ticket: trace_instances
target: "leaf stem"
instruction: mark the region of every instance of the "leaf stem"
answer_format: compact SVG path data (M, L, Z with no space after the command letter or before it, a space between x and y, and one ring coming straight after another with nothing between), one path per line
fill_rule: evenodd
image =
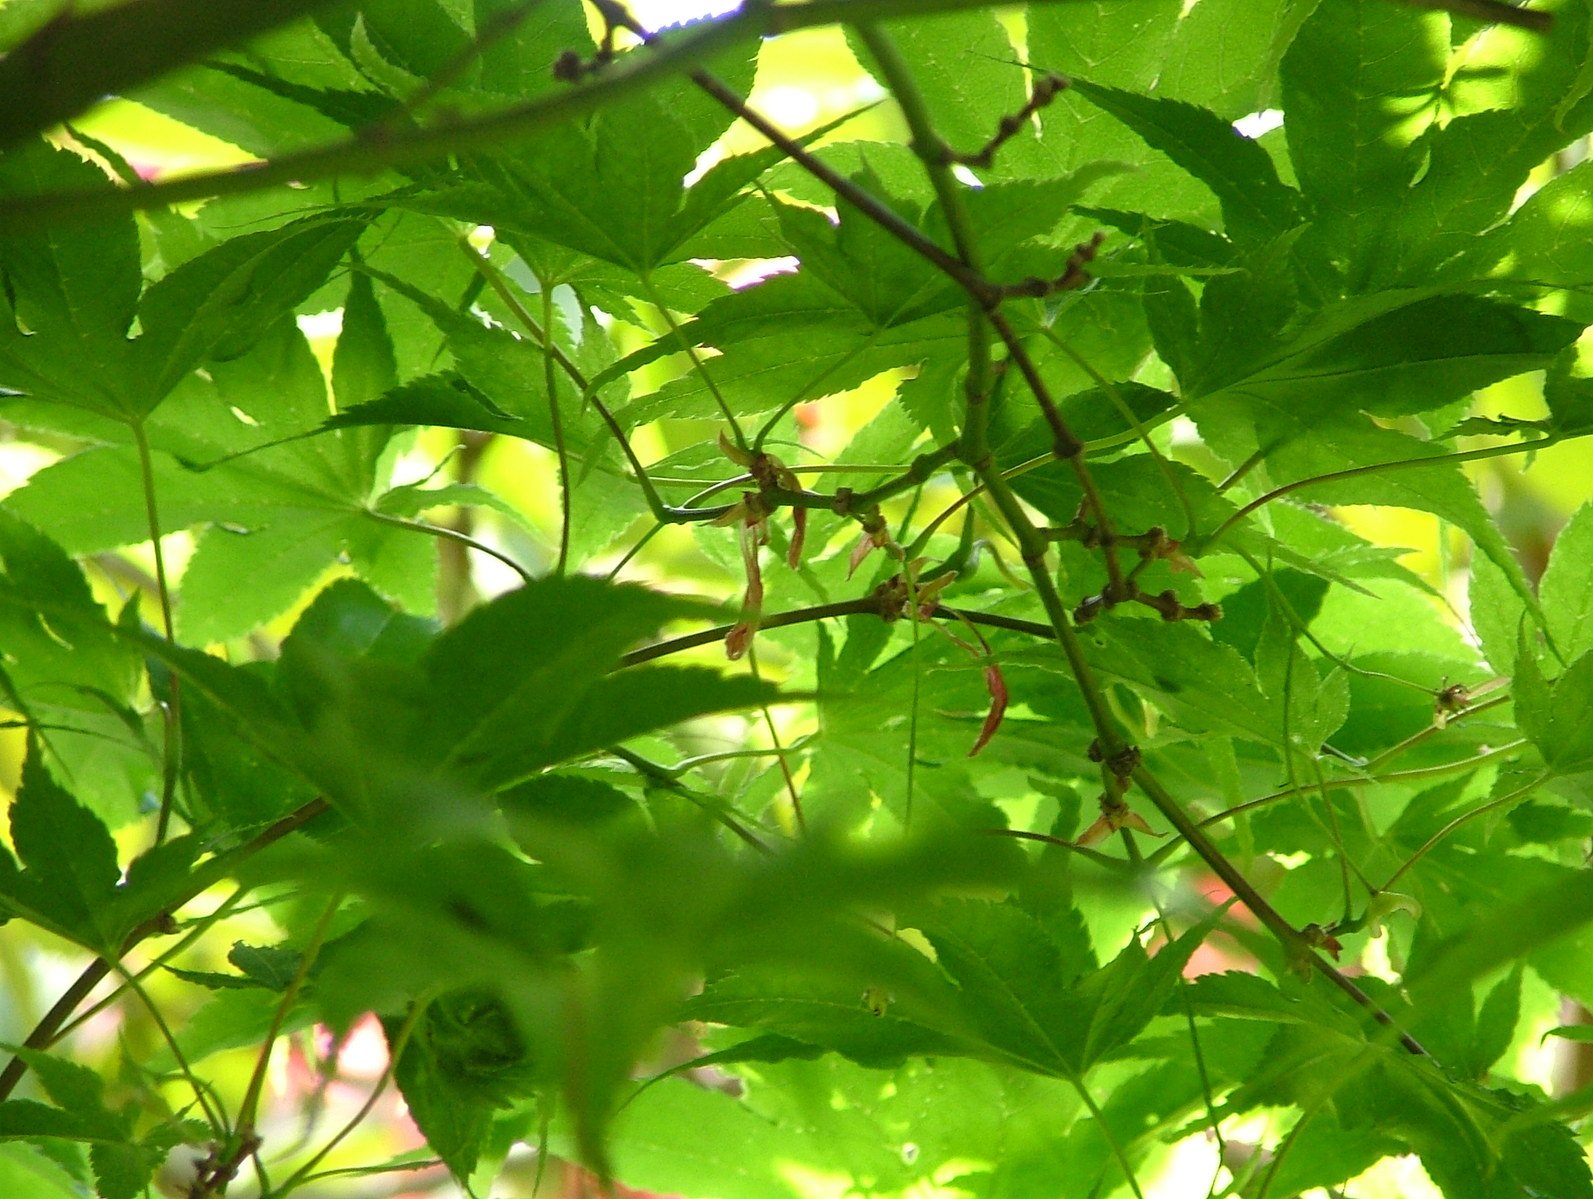
M1125 1176L1128 1186L1136 1199L1145 1199L1144 1195L1126 1151L1085 1084L1084 1079L1069 1071L1066 1077L1090 1114L1094 1123Z
M364 515L375 522L428 535L460 544L489 556L508 567L518 575L524 584L529 585L535 581L534 575L508 555L473 537L454 528L396 516L366 507L363 511Z
M1189 980L1181 974L1177 986L1206 1114L1208 1128L1217 1146L1219 1163L1227 1150L1216 1107L1215 1095L1200 1038L1193 1005L1189 995ZM1154 887L1146 887L1167 945L1171 945L1176 938L1161 896ZM1131 830L1124 828L1119 830L1127 858L1137 872L1145 869L1145 860ZM1215 1195L1220 1166L1208 1189L1208 1199Z
M759 628L765 630L849 615L885 615L880 598L872 594L866 597L803 608L760 617ZM735 626L724 624L643 647L625 654L620 660L619 667L626 668L719 641ZM1054 629L1049 625L1004 615L937 605L930 614L937 619L952 619L1016 632L1056 641Z
M176 646L171 593L162 544L162 528L158 510L151 450L143 420L129 422L138 457L144 509L154 563L157 596L161 614L163 635L168 644ZM177 785L181 770L182 732L181 682L176 672L168 672L169 679L167 701L162 707L164 742L162 758L162 793L155 835L156 845L164 842L169 832Z
M1414 866L1433 849L1464 825L1485 814L1516 804L1538 789L1552 777L1552 771L1545 771L1525 784L1454 818L1437 831L1402 863L1375 892L1379 893L1388 891Z
M1008 828L989 828L978 830L985 835L1000 836L1037 842L1057 847L1075 855L1081 856L1108 870L1124 874L1130 878L1137 879L1140 871L1133 863L1101 852L1088 846L1082 846L1069 839L1053 835L1029 830Z
M1442 728L1474 715L1511 702L1511 697L1507 695L1498 695L1471 705L1450 717L1444 727L1436 722L1432 723L1367 761L1365 768L1368 773L1374 773L1382 766L1440 732ZM1518 741L1500 749L1518 748L1526 742Z
M686 512L664 504L651 478L631 445L627 435L609 408L594 391L588 390L583 393L583 403L590 403L597 412L629 463L654 518L662 524L676 524L699 520L711 520L729 510L728 506L711 513Z
M1363 465L1301 479L1274 488L1235 511L1209 537L1203 538L1202 551L1207 550L1219 542L1229 529L1256 510L1284 496L1308 487L1386 472L1468 462L1540 450L1580 435L1554 433L1528 442L1396 460L1380 463Z
M1173 472L1166 456L1150 437L1150 431L1133 411L1116 386L1055 331L1051 324L1047 324L1041 327L1045 337L1091 377L1101 391L1106 395L1136 438L1142 443L1155 462L1168 488L1182 509L1186 524L1179 540L1188 541L1197 536L1197 523L1194 510L1184 489ZM1086 455L1094 443L1085 443Z
M491 259L471 245L467 238L460 237L459 244L476 269L530 336L559 367L584 395L590 388L589 380L576 364L551 337L550 318L540 321L532 314ZM371 272L379 277L390 279L377 272Z
M149 995L138 976L115 963L115 970L121 977L124 985L135 994L145 1008L171 1053L179 1071L212 1127L219 1134L229 1130L224 1112L217 1101L213 1108L209 1087L196 1075L161 1008Z
M699 487L684 504L688 508L697 506L704 500L724 491L745 487L755 481L750 473L745 473L701 487L701 480L654 476L655 484ZM864 464L820 463L791 465L786 468L794 474L887 474L915 469L914 464L904 467L899 464ZM946 462L956 460L957 448L953 445L929 452L937 455L942 452L947 454ZM873 498L866 491L863 495L866 502Z
M594 78L555 93L480 116L442 120L426 127L393 132L378 128L358 131L338 142L244 166L201 172L138 187L37 192L0 201L0 233L13 234L39 228L102 219L135 211L347 175L374 175L391 168L521 141L545 129L582 116L730 46L779 34L843 22L871 21L995 6L992 0L808 0L798 4L745 3L735 15L665 39L653 39L649 49L624 55ZM1409 4L1486 5L1490 18L1520 25L1543 20L1544 15L1485 0L1404 0Z
M539 278L543 302L543 349L544 383L548 398L550 420L558 469L561 501L559 546L554 575L561 577L566 573L570 548L572 522L573 490L570 474L568 446L556 387L553 331L555 318L551 288L548 280Z
M120 958L148 937L165 931L175 911L201 893L237 864L302 827L331 808L323 798L317 798L274 823L243 846L221 855L193 871L183 893L173 900L160 912L136 926L123 942L115 957ZM108 957L102 956L90 962L23 1041L23 1048L43 1050L53 1044L60 1030L76 1008L112 969ZM28 1069L27 1063L14 1055L0 1074L0 1102L8 1098Z
M1125 742L1106 706L1101 688L1087 659L1075 627L1045 563L1047 543L1024 511L1005 480L988 464L978 473L988 493L1017 539L1024 562L1054 632L1054 637L1060 644L1090 715L1104 758L1111 758L1123 753Z
M1099 530L1113 593L1123 590L1123 580L1112 546L1111 525L1099 492L1083 460L1083 445L1061 415L1031 356L1000 308L1005 292L985 277L966 204L950 169L951 152L934 128L928 108L911 71L888 36L865 20L856 25L899 105L911 133L911 146L925 167L958 253L948 266L946 251L911 227L911 240L892 224L881 224L967 290L971 304L971 324L987 319L1023 375L1054 436L1053 456L1070 462ZM964 386L970 399L962 459L973 469L989 455L985 436L991 368L986 335L970 327L969 375ZM853 204L867 192L831 171L823 180ZM864 208L865 213L878 221L873 209ZM894 216L886 205L874 204Z
M277 1004L239 1108L235 1138L240 1146L252 1140L258 1124L259 1108L267 1071L274 1046L289 1012L297 1000L321 947L342 904L342 891L335 891L328 901L301 954L297 969Z
M1528 743L1524 740L1516 740L1458 761L1383 775L1322 780L1314 788L1325 791L1346 789L1360 786L1402 784L1474 771L1486 762L1517 752ZM1229 808L1200 820L1201 827L1208 827L1301 793L1302 788L1292 786Z
M869 597L815 606L761 617L759 621L760 631L835 617L860 614L882 614L879 598ZM726 624L639 648L622 656L618 665L622 668L633 666L722 640L736 625Z
M1109 547L1110 529L1102 500L1082 462L1081 445L1063 421L1032 361L999 310L1000 293L982 278L967 210L950 171L943 141L934 130L921 92L893 43L875 26L860 23L859 30L900 106L912 136L913 147L926 167L959 253L958 270L947 272L961 283L970 274L981 286L964 285L971 298L968 377L965 384L967 404L961 457L980 479L1015 538L1090 714L1104 755L1111 758L1123 750L1123 741L1104 705L1102 695L1045 562L1047 545L994 464L987 442L988 400L991 384L990 343L984 328L986 319L1002 339L1056 433L1056 455L1070 460L1099 524L1114 585L1122 583Z
M283 1199L292 1191L309 1180L317 1166L368 1117L393 1077L397 1064L427 1008L426 1001L415 1001L390 1046L387 1064L363 1104L339 1130L301 1166L285 1179L272 1193L272 1199Z
M999 297L999 292L975 270L928 237L882 201L844 176L783 132L722 82L707 72L699 70L691 73L692 81L763 136L795 162L865 216L945 274L981 303L994 303ZM854 21L866 19L866 14L860 12L846 19ZM854 11L868 7L867 2L852 5Z
M669 331L683 348L693 369L703 381L732 432L737 448L747 452L751 447L737 418L714 379L693 340L686 338L674 313L657 289L650 272L644 271L638 274L645 294L664 321Z
M568 447L554 374L555 364L562 370L584 397L590 385L584 374L557 344L553 334L555 316L550 281L537 276L544 310L539 322L511 288L502 273L486 254L478 250L463 236L458 243L479 274L543 351L544 381L560 484L560 539L554 574L562 577L567 567L571 532L573 491L570 479Z
M190 922L183 936L174 944L167 947L127 978L127 982L140 981L165 965L176 956L190 947L201 937L210 931L211 927L237 907L248 892L245 888L239 887L212 911ZM67 1021L58 1029L57 1038L64 1037L120 999L125 983Z
M807 823L796 783L769 706L765 703L759 706L791 804L796 826L804 835L807 831ZM761 680L755 643L748 643L748 666L753 679Z
M1402 1047L1414 1055L1428 1056L1427 1051L1407 1032L1400 1029L1392 1017L1353 982L1330 963L1286 920L1272 906L1212 842L1147 767L1140 765L1133 773L1134 780L1151 799L1161 814L1232 892L1283 945L1292 958L1307 965L1323 976L1365 1010L1380 1024L1395 1033Z
M1405 688L1432 695L1431 689L1396 675L1359 666L1331 650L1310 630L1308 622L1302 618L1274 578L1272 569L1261 564L1250 551L1242 546L1235 546L1235 552L1249 565L1268 592L1270 601L1292 627L1312 645L1327 661L1348 672L1362 677L1377 678Z
M712 816L738 838L760 853L767 856L774 851L754 833L739 822L727 806L709 802L682 782L676 773L622 746L612 746L606 751L630 765L656 786L679 795Z

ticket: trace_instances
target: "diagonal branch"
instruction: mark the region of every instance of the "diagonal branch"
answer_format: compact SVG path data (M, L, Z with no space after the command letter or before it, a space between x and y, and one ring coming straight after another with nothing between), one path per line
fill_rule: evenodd
M1233 527L1250 514L1280 498L1308 487L1398 470L1415 469L1461 463L1536 451L1582 435L1555 432L1531 441L1362 465L1300 479L1276 487L1246 504L1233 513L1211 534L1202 541L1207 550L1219 541Z
M330 809L325 799L317 798L272 824L247 843L204 864L194 871L183 893L130 932L114 956L117 961L149 937L167 931L177 910L215 883L236 865L299 829ZM43 1050L49 1047L77 1007L113 969L113 958L101 956L94 959L41 1019L21 1045L24 1049ZM0 1075L0 1101L7 1099L29 1068L21 1056L13 1056Z
M853 20L878 20L992 7L995 0L808 0L804 3L746 3L735 15L656 40L647 50L622 55L598 74L547 95L481 115L444 119L423 128L362 130L333 143L246 166L198 172L162 182L116 189L62 190L9 197L0 202L0 233L12 234L26 230L102 219L135 211L347 175L374 175L392 168L513 144L554 126L585 115L629 93L676 74L726 48L785 33ZM123 85L95 78L82 83L71 100L58 102L51 121L77 114L84 106ZM31 42L6 57L1 72L25 67ZM212 43L218 47L236 44L237 19L229 5L225 38ZM164 71L163 59L151 70L147 62L141 64L136 81L154 78ZM223 6L201 0L180 0L186 9L223 11ZM93 35L94 52L103 59L103 46L120 44L124 39ZM171 61L189 61L194 41L184 29L183 58ZM142 4L111 9L111 15L148 7Z
M1108 795L1119 794L1130 776L1191 847L1284 946L1291 959L1321 973L1383 1025L1395 1031L1408 1052L1426 1054L1421 1045L1397 1027L1392 1017L1321 955L1307 936L1284 919L1201 829L1140 759L1137 749L1127 744L1108 710L1105 695L1085 655L1074 622L1065 609L1046 561L1047 544L994 464L983 443L983 395L969 383L969 423L975 452L968 459L1020 546L1025 563L1096 729L1097 741L1091 752L1101 760ZM915 143L936 185L964 262L977 272L967 216L944 160L925 151L940 144L914 80L887 37L866 25L861 31L902 107ZM1106 513L1083 461L1082 446L1056 417L1052 425L1058 439L1058 453L1073 464L1106 546L1113 595L1124 589L1123 578L1115 571ZM988 340L970 338L975 356L983 351L986 361L970 361L969 380L989 378ZM985 314L1011 351L1022 349L994 303ZM1044 387L1034 366L1013 354L1038 398ZM1072 453L1062 454L1064 437L1072 442ZM976 334L980 314L972 314Z

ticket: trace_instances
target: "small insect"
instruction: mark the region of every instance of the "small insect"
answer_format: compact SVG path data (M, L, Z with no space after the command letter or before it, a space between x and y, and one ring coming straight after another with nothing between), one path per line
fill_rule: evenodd
M1510 680L1504 676L1497 676L1474 686L1459 684L1449 685L1445 679L1445 684L1435 695L1435 725L1439 728L1445 727L1450 720L1467 710L1477 698L1507 685Z

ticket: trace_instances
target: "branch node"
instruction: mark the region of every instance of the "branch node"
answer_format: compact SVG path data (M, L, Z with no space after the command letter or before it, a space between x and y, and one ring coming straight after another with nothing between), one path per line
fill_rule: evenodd
M1051 279L1030 276L1013 283L992 285L994 291L1001 299L1022 297L1041 298L1064 291L1080 289L1092 279L1087 267L1097 255L1105 235L1098 231L1089 241L1076 244L1061 274Z
M1129 601L1138 597L1139 593L1138 588L1127 580L1116 582L1109 582L1102 590L1099 597L1105 606L1110 607Z
M1063 461L1070 461L1081 456L1085 448L1084 443L1071 436L1071 433L1058 437L1054 440L1052 450L1054 457Z
M1340 958L1343 946L1332 933L1319 924L1311 923L1304 926L1299 930L1301 938L1314 949L1325 951L1336 960Z
M1050 104L1058 94L1069 86L1068 80L1056 73L1050 73L1037 80L1030 98L1018 111L1001 116L996 132L978 151L957 153L943 143L935 148L941 163L958 163L972 167L987 168L993 165L994 157L1001 147L1024 128L1035 114ZM915 146L915 150L928 161L924 152Z
M1120 783L1127 783L1141 764L1141 752L1137 746L1128 745L1105 761L1108 770Z
M932 167L943 166L965 161L965 157L956 153L946 142L936 138L923 140L913 139L909 140L909 149L925 164Z
M591 68L585 59L576 51L567 49L560 54L552 66L552 75L555 81L570 84L577 83L588 73Z

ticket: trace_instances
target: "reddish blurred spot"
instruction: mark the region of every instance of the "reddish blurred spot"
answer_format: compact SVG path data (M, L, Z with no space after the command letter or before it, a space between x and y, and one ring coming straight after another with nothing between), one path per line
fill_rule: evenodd
M562 1188L558 1191L557 1199L627 1199L685 1199L685 1197L632 1189L616 1182L605 1189L595 1175L566 1163Z
M1256 973L1259 965L1254 956L1229 934L1219 928L1194 951L1183 970L1184 977L1192 979L1205 974L1233 971ZM1189 880L1190 889L1213 908L1228 904L1234 897L1232 891L1216 875L1198 874ZM1255 918L1242 904L1234 904L1227 909L1225 921L1251 928L1259 927Z
M1191 979L1207 974L1237 971L1248 973L1257 973L1257 964L1253 957L1229 937L1221 933L1215 933L1199 946L1190 957L1183 970L1183 977Z

